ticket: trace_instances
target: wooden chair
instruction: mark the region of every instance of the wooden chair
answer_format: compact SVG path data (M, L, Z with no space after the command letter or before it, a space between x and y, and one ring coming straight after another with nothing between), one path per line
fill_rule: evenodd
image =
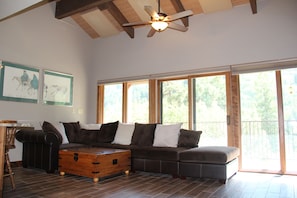
M5 165L4 172L4 177L9 176L11 181L12 189L16 189L14 177L14 173L11 167L9 156L9 150L15 148L15 135L17 128L13 126L8 126L6 131L6 135L5 152L5 162L4 167Z

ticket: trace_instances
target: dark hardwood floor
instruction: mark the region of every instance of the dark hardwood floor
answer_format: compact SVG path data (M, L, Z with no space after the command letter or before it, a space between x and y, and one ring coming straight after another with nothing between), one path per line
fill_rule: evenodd
M26 169L18 167L14 168L16 184L16 189L12 191L9 178L4 178L4 190L3 197L7 198L11 197L16 198L24 197L37 198L41 197L60 198L74 197L89 198L93 197L108 198L175 198L205 197L218 198L224 197L229 198L260 198L264 197L271 198L297 198L297 177L295 176L266 174L248 173L239 172L228 181L225 185L220 183L216 180L210 179L199 179L189 178L185 179L173 178L168 175L139 172L132 173L128 176L122 175L102 180L97 183L93 183L92 179L88 178L71 175L60 176L58 173L54 174L48 174L41 170Z

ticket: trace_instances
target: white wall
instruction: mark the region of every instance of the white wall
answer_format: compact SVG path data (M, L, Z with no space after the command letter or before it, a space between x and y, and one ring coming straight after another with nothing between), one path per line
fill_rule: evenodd
M236 7L232 10L209 14L205 15L203 14L190 17L190 23L189 30L185 33L172 30L167 30L161 33L157 33L151 38L146 37L150 27L138 28L135 33L135 38L131 40L125 32L119 35L104 39L95 40L95 45L93 61L93 69L90 73L92 81L91 83L93 91L89 101L88 119L93 119L96 114L96 109L92 107L96 106L96 81L100 80L142 75L164 73L178 71L191 70L200 68L226 66L228 65L261 61L273 60L297 57L297 0L258 0L258 14L253 15L249 4Z
M92 41L86 34L79 29L58 20L54 16L54 4L52 3L13 18L0 22L0 59L34 67L41 69L47 69L72 74L74 77L74 90L73 107L69 107L45 105L41 103L35 104L18 102L0 101L0 120L6 119L21 120L32 123L38 128L40 128L39 121L77 121L86 122L86 112L88 101L88 80L86 71L89 64L89 55L92 51L90 48ZM16 161L21 160L21 149L22 145L16 141L17 148L10 151L10 156L12 161Z
M42 1L43 0L0 0L0 19L7 17L11 15L35 4Z

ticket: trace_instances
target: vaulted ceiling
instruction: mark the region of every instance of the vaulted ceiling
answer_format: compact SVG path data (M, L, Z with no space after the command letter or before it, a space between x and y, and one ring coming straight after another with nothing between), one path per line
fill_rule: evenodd
M134 38L134 27L122 27L122 24L127 23L143 21L150 21L150 16L145 12L144 7L148 5L153 7L157 12L158 8L158 0L82 0L57 0L55 17L58 19L62 19L66 17L70 17L92 38L96 38L110 36L125 31L132 38ZM251 4L251 14L257 14L257 7L256 0L160 0L161 11L169 15L186 10L193 10L194 15L201 14L206 14L231 9L235 6L246 4ZM187 27L189 23L188 17L181 19L182 24Z
M26 0L26 2L21 9L20 5L17 0L0 0L0 8L6 10L10 9L16 12L8 16L4 15L0 18L0 22L14 16L43 5L55 1L56 3L56 7L55 16L57 19L72 18L91 38L95 38L111 36L119 33L125 31L129 37L134 38L134 28L140 27L142 26L124 27L121 24L143 21L148 21L152 19L144 9L145 6L151 6L156 11L158 11L158 0ZM160 11L169 15L191 9L194 15L205 14L227 10L239 5L250 4L251 10L251 14L257 14L257 0L160 0ZM179 20L181 25L187 27L190 25L188 16ZM5 14L9 15L10 12L5 12Z

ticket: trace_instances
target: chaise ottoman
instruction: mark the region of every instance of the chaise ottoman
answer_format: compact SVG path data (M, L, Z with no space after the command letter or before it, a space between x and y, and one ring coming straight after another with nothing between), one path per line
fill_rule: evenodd
M225 183L230 177L237 173L238 169L238 157L240 153L239 149L235 147L219 146L207 146L203 147L199 147L190 149L180 152L179 173L181 177L191 177L206 178L210 178L219 179L221 183Z

